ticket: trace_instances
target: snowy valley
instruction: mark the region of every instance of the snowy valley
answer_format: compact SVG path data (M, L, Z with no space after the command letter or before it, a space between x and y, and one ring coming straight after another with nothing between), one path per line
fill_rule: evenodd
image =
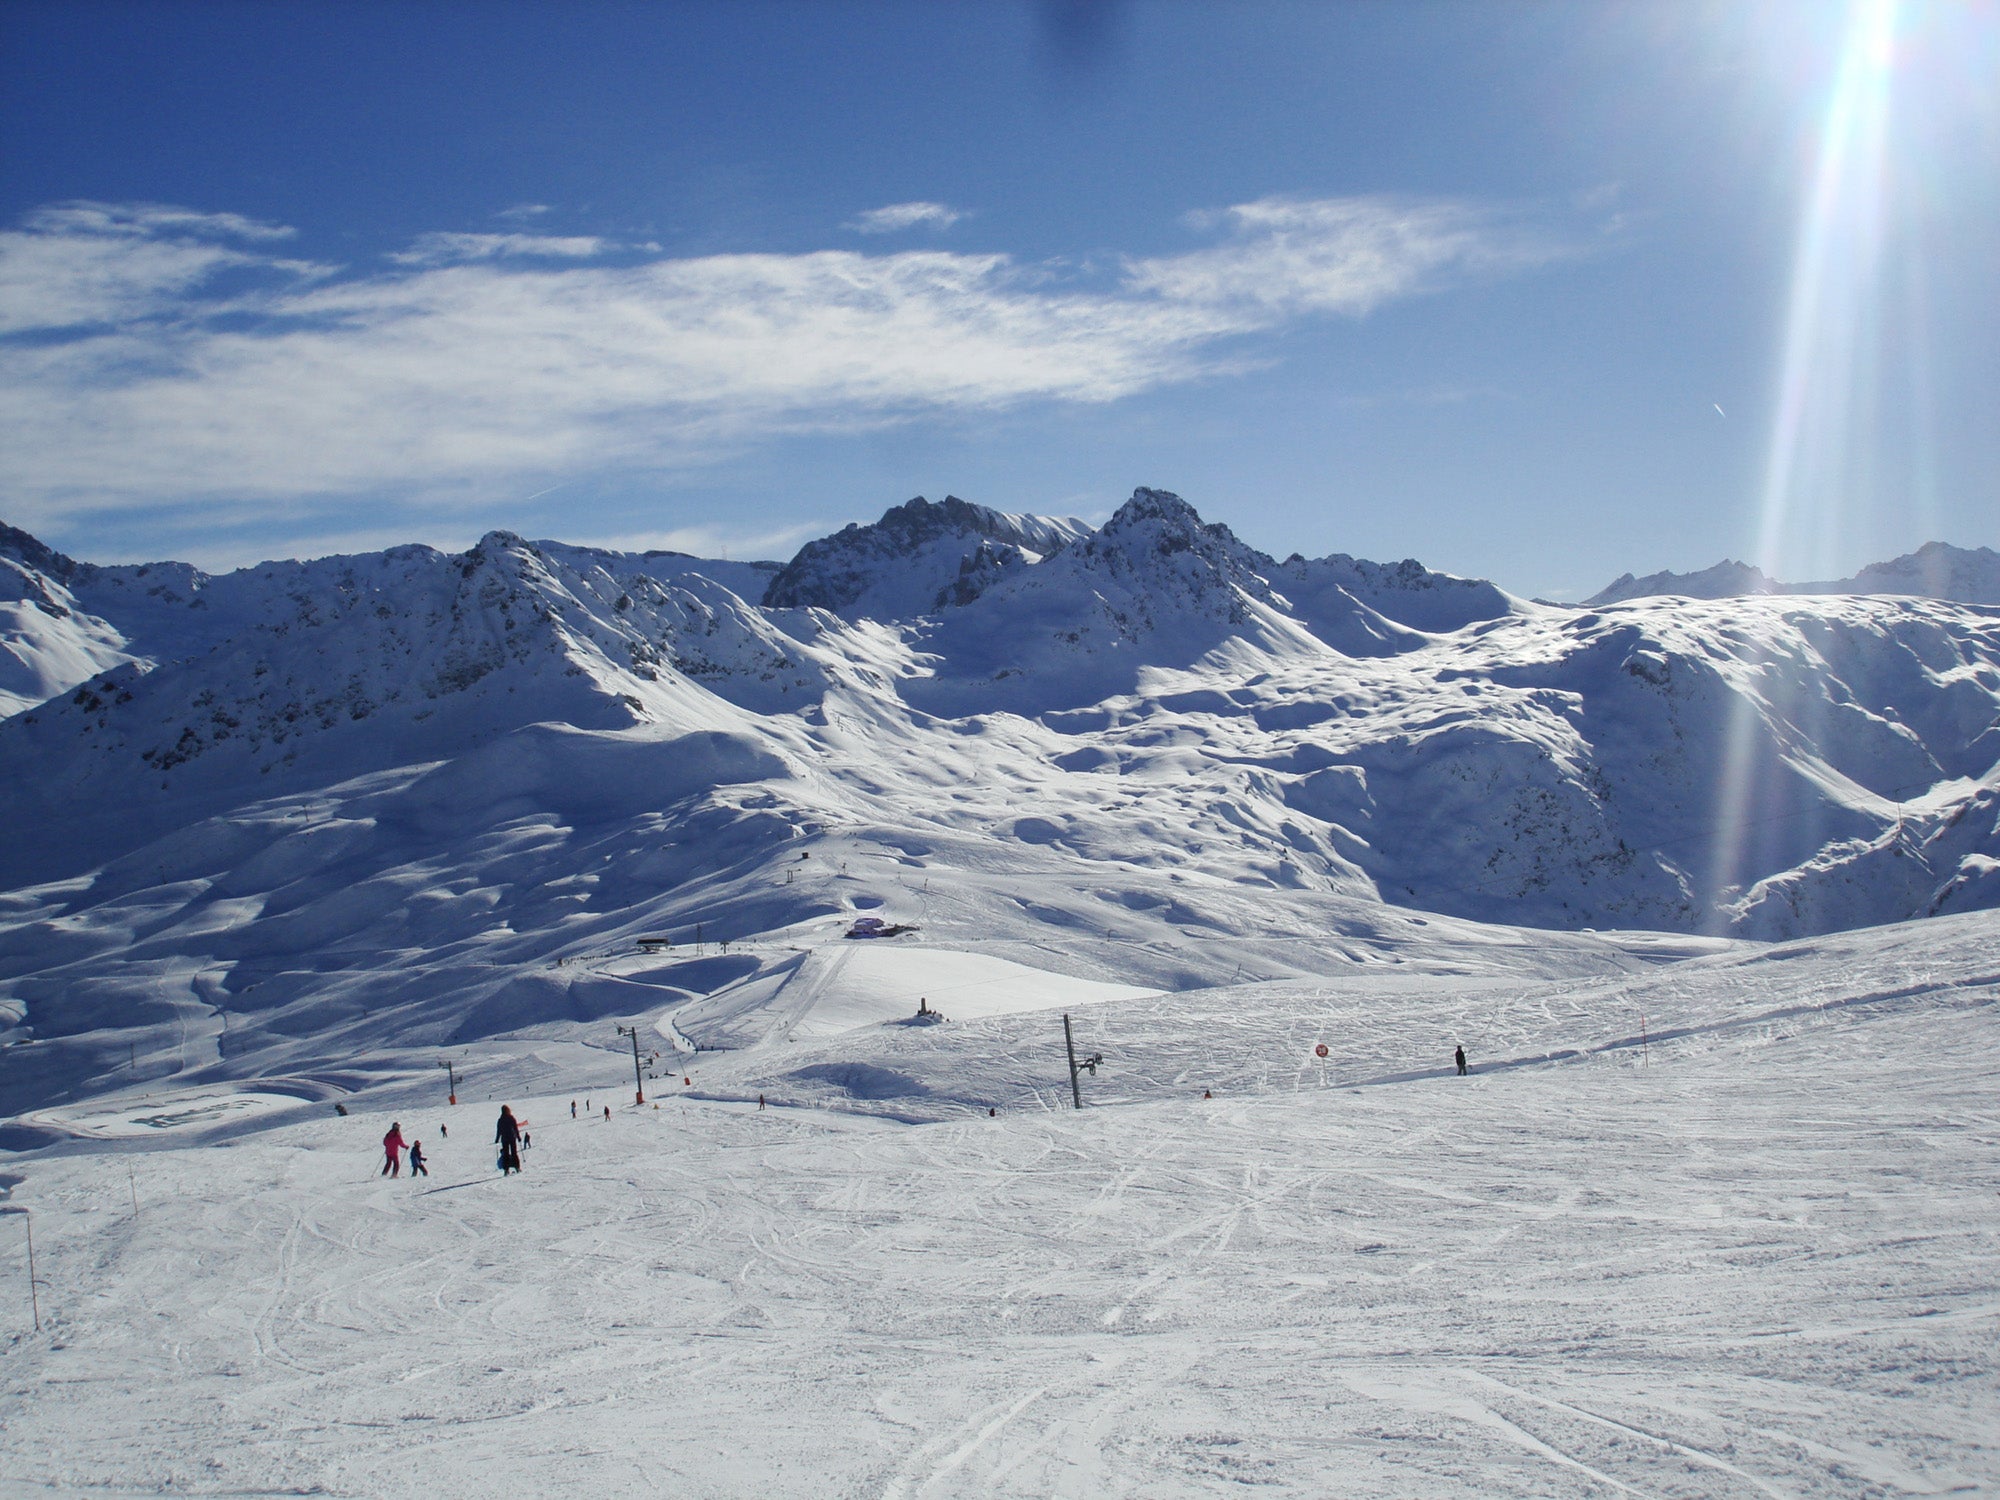
M1544 605L1410 562L1265 556L1170 493L1143 488L1101 526L917 499L769 565L607 551L494 533L457 556L419 546L211 575L181 564L97 567L0 528L0 1209L32 1208L56 1337L11 1334L0 1477L33 1490L445 1495L686 1483L698 1494L1201 1493L1243 1482L1300 1494L1924 1494L1995 1486L1994 939L2000 936L2000 606L1870 590ZM373 1140L416 1115L455 1126L432 1189L373 1177ZM483 1137L507 1098L538 1126L528 1174L500 1184ZM1106 1060L1069 1113L1060 1012ZM49 1380L78 1380L73 1411L33 1396ZM871 916L903 935L849 938Z

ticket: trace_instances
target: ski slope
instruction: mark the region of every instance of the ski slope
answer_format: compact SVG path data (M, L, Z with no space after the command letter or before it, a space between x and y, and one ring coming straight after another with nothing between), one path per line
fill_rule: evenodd
M0 1490L24 1494L1172 1496L1255 1490L1303 1496L1882 1496L1992 1493L2000 1484L2000 1098L2000 917L1981 913L1787 944L1666 948L1624 973L1556 951L1504 973L1357 964L1327 977L1107 998L1071 1009L1080 1044L1107 1057L1080 1113L1066 1109L1059 1010L1024 1009L915 1027L854 1012L872 984L885 1014L916 984L982 971L905 949L872 971L858 958L817 991L846 1025L772 1027L738 1050L679 1055L640 1109L616 1039L495 1040L469 1050L456 1110L427 1082L386 1082L338 1116L320 1099L204 1118L197 1098L116 1112L101 1101L36 1116L60 1141L9 1161L4 1208L32 1210L44 1330L29 1329L20 1214L0 1214ZM526 1172L500 1180L487 1143L501 1097L531 1125ZM392 1118L431 1155L429 1181L378 1177L378 1140ZM1472 1054L1472 1076L1450 1076L1454 1042Z

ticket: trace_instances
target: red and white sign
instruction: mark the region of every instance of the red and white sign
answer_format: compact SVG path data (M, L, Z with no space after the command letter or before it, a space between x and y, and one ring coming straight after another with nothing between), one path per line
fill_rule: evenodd
M1323 1059L1327 1057L1329 1050L1326 1044L1322 1043L1317 1045L1314 1050L1316 1056Z

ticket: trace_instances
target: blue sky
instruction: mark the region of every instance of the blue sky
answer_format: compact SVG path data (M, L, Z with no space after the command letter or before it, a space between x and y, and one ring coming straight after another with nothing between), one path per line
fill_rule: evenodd
M918 493L1097 519L1140 483L1174 489L1266 550L1407 557L1555 598L1587 594L1617 574L1745 557L1791 579L1835 576L1933 540L2000 546L2000 182L1999 23L1992 6L1889 0L1804 4L1395 3L697 4L13 4L0 18L0 517L95 561L177 556L212 566L418 541L461 547L494 526L565 539L768 557Z

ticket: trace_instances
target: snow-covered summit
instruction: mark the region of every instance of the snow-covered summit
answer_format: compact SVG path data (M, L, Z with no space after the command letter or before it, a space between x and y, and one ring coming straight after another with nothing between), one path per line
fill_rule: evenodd
M1669 596L1708 599L1780 593L1786 588L1753 565L1726 559L1706 569L1684 575L1665 570L1640 578L1628 572L1583 602L1584 607L1598 607L1635 598Z
M1965 549L1934 541L1909 554L1864 568L1852 578L1835 583L1799 585L1793 592L1806 593L1848 592L1878 594L1905 594L2000 606L2000 553L1990 548Z
M2000 604L2000 554L1989 548L1966 549L1934 541L1909 554L1864 568L1850 578L1795 584L1781 583L1753 565L1727 559L1697 573L1681 574L1665 571L1638 578L1628 572L1583 603L1588 608L1641 597L1670 596L1707 599L1770 594L1805 595L1845 594L1918 596L1989 605Z
M901 619L969 602L999 579L1090 533L1083 521L1006 513L949 496L935 504L920 496L888 510L876 523L851 524L836 534L807 543L771 581L760 602L774 608L816 607L856 618Z

